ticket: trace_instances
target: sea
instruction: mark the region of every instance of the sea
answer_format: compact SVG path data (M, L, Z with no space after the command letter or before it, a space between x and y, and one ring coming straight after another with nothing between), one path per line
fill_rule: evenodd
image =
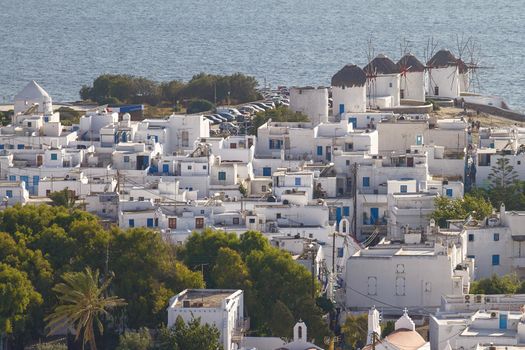
M477 70L474 87L479 93L503 96L512 108L525 112L525 0L438 0L175 0L0 0L0 102L9 103L28 81L35 80L47 90L56 102L79 100L78 90L102 73L121 73L142 76L159 81L188 80L199 72L226 74L238 72L256 76L261 86L329 85L331 76L346 64L353 63L364 66L370 53L384 53L397 62L403 52L410 51L424 61L430 51L445 48L458 52L458 41L465 43L470 36L476 44L476 54L472 55L482 68ZM470 60L470 52L463 52L462 59Z

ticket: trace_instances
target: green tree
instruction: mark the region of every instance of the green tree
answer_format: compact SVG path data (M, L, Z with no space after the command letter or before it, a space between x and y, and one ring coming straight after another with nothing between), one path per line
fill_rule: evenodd
M239 239L236 234L217 230L206 229L201 233L193 232L187 240L184 246L180 252L180 256L182 257L185 264L190 268L204 272L204 279L207 286L213 286L213 280L211 277L211 269L215 266L218 253L220 248L225 247L231 248L236 250L239 244Z
M274 304L271 310L270 327L273 335L287 339L292 339L293 328L296 321L292 313L288 307L284 303L279 300L277 300Z
M241 289L245 290L249 288L251 284L247 268L238 252L226 247L221 247L219 249L215 265L213 268L211 273L215 288L236 289Z
M71 209L75 208L76 200L76 199L72 192L68 188L62 189L64 190L52 192L49 196L55 206L62 206L66 208Z
M247 231L240 236L239 248L241 254L244 258L249 255L253 251L264 251L270 248L269 240L260 232L256 231Z
M273 123L274 122L309 122L309 117L299 112L294 112L288 108L284 106L279 106L279 107L262 112L258 112L252 121L252 126L251 133L256 136L257 132L257 129L271 119Z
M164 328L160 330L157 342L159 350L220 350L224 348L220 342L220 332L216 327L208 324L201 324L200 318L194 318L186 324L180 316L179 316L172 328Z
M22 328L28 317L30 308L34 305L38 305L42 303L42 298L40 294L36 292L31 282L25 273L18 270L4 263L0 263L0 335L13 333L18 328Z
M341 331L344 335L346 343L351 345L353 349L357 348L361 348L366 345L368 324L368 314L360 314L358 315L349 315L341 328Z
M518 175L514 168L510 163L509 159L505 157L497 158L496 164L491 167L491 171L488 176L488 178L491 182L490 184L490 188L497 188L504 189L510 186L516 182Z
M187 288L200 288L204 286L200 273L191 271L183 264L176 260L174 247L163 239L160 233L142 228L137 228L125 231L115 230L109 251L109 269L115 272L116 276L112 287L116 293L128 301L126 309L128 327L135 329L142 327L156 327L160 325L165 317L165 311L170 297Z
M62 278L64 282L56 285L53 289L56 293L60 303L55 308L52 314L45 318L48 323L49 333L51 334L64 327L75 327L76 340L82 335L82 344L90 343L89 344L91 350L96 350L95 328L101 335L103 332L103 325L100 317L109 315L108 311L119 306L125 305L124 300L114 296L105 296L105 293L111 283L112 277L106 278L103 283L99 286L99 274L98 270L93 271L88 267L82 272L69 272L64 274Z
M383 329L382 327L381 337L384 338L391 334L395 329L395 322L393 321L387 321L384 325Z
M127 331L119 337L119 343L116 350L150 350L153 346L153 342L150 333L145 327L135 332L131 331Z
M192 99L188 104L187 109L187 113L190 114L198 113L212 110L214 107L213 103L209 102L208 100L200 99Z
M437 197L435 201L435 209L431 216L440 227L446 227L447 223L447 220L459 219L460 220L466 219L471 214L475 220L482 220L492 213L492 204L482 197L466 194L463 198L453 199L443 196Z
M521 293L525 292L525 284L520 281L516 274L510 274L502 276L501 277L495 274L494 273L491 277L478 280L471 283L469 293L474 294L512 294Z

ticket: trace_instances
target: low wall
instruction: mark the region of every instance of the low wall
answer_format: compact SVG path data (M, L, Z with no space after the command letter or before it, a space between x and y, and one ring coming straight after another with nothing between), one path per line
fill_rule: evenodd
M498 107L492 106L466 102L465 104L466 108L493 115L501 117L520 122L525 122L525 114L520 113L515 111L504 109Z

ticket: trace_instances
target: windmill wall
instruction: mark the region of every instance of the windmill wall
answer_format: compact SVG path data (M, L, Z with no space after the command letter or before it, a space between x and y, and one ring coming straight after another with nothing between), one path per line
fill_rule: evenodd
M457 98L460 94L460 77L457 66L447 66L449 67L435 68L431 68L428 73L429 77L429 90L428 92L429 96L441 97L450 98ZM436 87L438 87L438 94L436 94Z
M401 76L400 81L400 88L403 92L401 99L420 101L425 102L425 72L412 72L408 71L405 76Z

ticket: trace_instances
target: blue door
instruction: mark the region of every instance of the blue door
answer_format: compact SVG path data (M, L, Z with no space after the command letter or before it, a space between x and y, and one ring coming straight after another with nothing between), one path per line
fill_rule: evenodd
M271 167L263 167L263 176L271 176Z
M357 127L357 118L353 117L349 117L351 118L348 118L348 122L353 125L353 128L356 129Z
M342 209L341 207L337 207L336 210L336 220L337 224L339 224L342 218Z
M339 107L339 114L343 114L345 112L345 108L344 104L340 104Z
M379 217L379 209L377 208L370 208L370 220L371 220L370 224L375 224L377 221Z
M507 329L508 314L500 314L499 325L499 329Z
M164 173L169 173L169 164L163 164L162 171Z

